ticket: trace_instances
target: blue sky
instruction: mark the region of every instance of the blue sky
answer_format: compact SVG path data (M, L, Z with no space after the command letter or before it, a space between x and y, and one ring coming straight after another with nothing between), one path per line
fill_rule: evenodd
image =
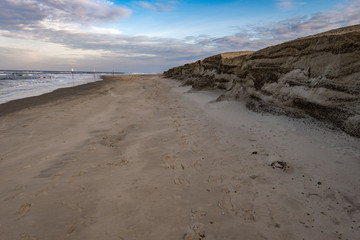
M325 31L336 28L360 23L360 0L225 0L221 1L209 0L205 1L173 0L138 1L103 0L0 0L0 69L21 69L66 70L73 68L80 70L91 70L95 68L101 71L152 72L161 72L169 68L223 52L233 51L256 50L296 38Z

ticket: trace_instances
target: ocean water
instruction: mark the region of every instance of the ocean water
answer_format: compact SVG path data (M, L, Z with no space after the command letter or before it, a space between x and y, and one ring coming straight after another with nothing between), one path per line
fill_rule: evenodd
M101 80L100 76L113 74L109 72L96 72L94 78L94 72L76 72L72 75L72 71L22 71L0 70L0 104L17 99L40 95L44 93L51 92L56 89L84 84L90 82ZM117 72L115 74L125 74L121 72Z

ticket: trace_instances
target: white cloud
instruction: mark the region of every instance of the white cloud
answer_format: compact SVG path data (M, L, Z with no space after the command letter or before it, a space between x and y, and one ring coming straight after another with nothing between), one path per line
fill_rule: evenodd
M60 1L54 0L44 0L39 5L46 11L47 11L49 16L54 16L61 19L73 21L104 21L113 20L119 18L124 18L128 17L131 13L130 9L114 6L108 1L81 0L64 0Z
M92 26L89 31L90 32L98 33L103 34L115 34L119 35L123 33L122 32L115 28L105 28Z
M115 6L112 1L102 0L23 0L0 0L0 21L1 23L0 28L11 29L23 28L24 26L35 25L45 20L56 22L73 22L87 24L94 22L104 22L120 18L125 18L131 15L131 10L127 8Z
M306 3L295 0L276 0L277 4L280 9L286 10L294 8L297 5L302 5Z
M165 1L165 3L157 2L153 3L146 1L136 1L135 3L141 7L145 9L157 11L163 12L166 11L171 11L175 9L175 4L177 4L177 2L175 1Z
M98 2L103 3L107 5L112 6L114 5L114 2L107 0L95 0Z

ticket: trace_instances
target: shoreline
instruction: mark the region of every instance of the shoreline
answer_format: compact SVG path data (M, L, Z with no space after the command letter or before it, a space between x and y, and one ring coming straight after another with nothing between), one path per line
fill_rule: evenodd
M104 84L104 80L100 80L102 81L91 82L79 85L69 87L59 88L51 92L45 93L35 96L27 97L19 99L12 100L8 102L0 104L0 116L2 116L14 112L24 109L41 105L46 104L52 101L55 101L70 97L74 97L77 94L81 93L85 91L90 91L98 87L100 87Z
M4 103L0 103L0 117L5 115L11 113L24 109L33 107L49 103L53 101L65 100L68 98L74 97L79 94L86 94L91 93L92 90L103 87L105 85L114 78L118 76L134 76L132 75L120 75L110 76L102 75L100 81L90 82L79 85L68 87L59 88L52 91L35 96L27 97L19 99L12 100L8 102ZM142 74L136 76L147 76L158 75L160 74Z
M272 239L354 239L360 234L359 190L360 183L359 170L359 139L296 119L252 112L239 102L233 101L216 102L217 94L211 91L189 91L191 87L181 87L180 82L163 78L159 75L121 76L97 82L66 89L31 98L26 108L26 99L18 100L12 104L16 110L12 112L9 105L3 110L6 114L0 116L0 161L0 223L0 239L6 239L119 239L236 239L240 236L249 240Z

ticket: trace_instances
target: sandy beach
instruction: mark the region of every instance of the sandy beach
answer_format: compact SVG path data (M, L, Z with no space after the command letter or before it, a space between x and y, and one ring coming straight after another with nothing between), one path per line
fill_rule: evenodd
M338 130L332 130L310 118L291 118L251 112L239 101L228 101L216 102L219 92L213 91L195 91L174 80L165 79L160 75L109 76L103 81L59 90L40 96L18 100L0 105L0 240L114 239L127 240L164 239L205 240L218 239L271 240L312 239L317 240L358 239L360 232L360 139L348 135Z

